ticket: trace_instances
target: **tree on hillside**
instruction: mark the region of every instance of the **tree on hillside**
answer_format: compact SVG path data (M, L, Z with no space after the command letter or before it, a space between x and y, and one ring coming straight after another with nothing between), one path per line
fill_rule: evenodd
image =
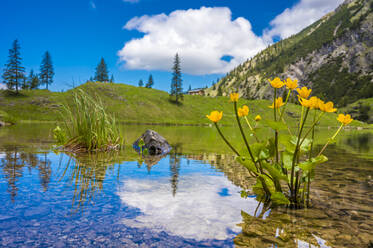
M149 78L147 84L144 86L147 88L152 88L154 84L153 78L151 74L150 73Z
M113 73L111 76L110 83L114 83L114 78Z
M33 70L31 70L29 75L27 79L28 83L27 83L29 87L29 89L37 89L39 86L39 79L37 74L36 73L35 75Z
M104 60L104 58L101 58L100 63L97 65L94 80L97 81L104 82L108 82L109 80L108 71L107 66Z
M191 91L192 89L191 85L189 85L188 91Z
M23 81L25 68L21 66L21 62L22 58L20 56L20 46L18 42L18 40L14 40L12 47L9 51L8 62L5 66L4 72L2 76L4 80L3 81L6 85L9 90L11 90L15 89L17 94L18 94L19 89Z
M182 91L183 91L182 85L182 81L180 63L180 59L178 55L178 53L177 52L174 58L174 64L172 69L173 71L173 75L171 83L171 86L170 97L175 96L175 102L177 103L181 100L183 99L183 95Z
M138 85L139 87L143 87L144 84L142 79L140 79Z
M30 87L28 83L28 81L26 77L23 77L21 80L21 89L24 90L30 89Z
M48 86L53 83L54 69L53 70L52 60L50 55L48 51L46 51L43 57L40 68L40 75L39 73L40 80L40 84L46 85L46 89L48 90Z

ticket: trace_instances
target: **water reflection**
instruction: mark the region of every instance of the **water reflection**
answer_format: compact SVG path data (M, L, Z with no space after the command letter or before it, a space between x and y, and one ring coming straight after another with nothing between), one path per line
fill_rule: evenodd
M347 137L344 142L345 142L346 145L352 148L360 153L368 153L372 148L373 138L373 134L369 132L370 133L357 133Z
M290 212L283 209L268 209L262 205L258 206L254 198L244 199L239 195L242 189L249 190L254 182L245 168L235 163L233 154L216 154L222 144L216 143L215 137L205 128L199 130L197 135L186 128L171 127L169 133L164 127L162 134L172 141L173 151L167 157L145 158L141 161L136 153L125 151L114 153L98 153L83 155L45 153L36 153L26 147L36 143L26 143L21 146L5 144L4 139L0 140L0 199L3 203L0 207L0 246L54 246L57 242L61 246L85 247L90 246L155 246L159 247L234 246L233 241L239 247L367 247L373 236L373 179L372 161L356 154L371 149L371 136L357 136L351 133L335 145L331 145L327 155L331 160L318 169L312 197L315 208ZM5 140L12 140L12 132L7 132ZM210 139L211 146L205 144L205 138ZM181 143L180 133L187 138ZM23 138L18 137L13 139L19 141Z
M141 178L124 180L122 189L118 193L123 203L136 208L140 210L142 214L132 219L124 219L123 223L128 226L139 228L150 228L155 231L160 232L165 232L191 239L200 240L207 240L212 239L223 240L231 238L240 232L240 228L236 225L241 221L240 212L243 209L248 212L252 213L256 205L255 199L242 199L239 194L240 188L231 184L227 178L216 175L212 175L196 173L189 173L178 178L178 190L176 195L170 187L168 178Z
M0 166L2 170L4 176L8 183L8 193L9 191L11 201L14 202L17 195L18 189L18 180L23 176L24 172L24 168L28 168L29 173L31 169L37 169L39 173L39 177L40 183L44 191L47 191L52 171L51 168L51 161L47 157L47 153L44 153L44 155L25 152L21 149L14 146L8 146L4 148L4 152L0 156Z
M100 153L76 154L69 153L67 162L64 160L65 154L60 154L59 168L60 180L61 180L67 177L74 188L74 192L72 201L72 205L81 210L85 203L93 200L96 194L100 192L103 188L103 184L108 170L114 171L115 164L119 164L122 162L118 152L113 151L113 152ZM117 170L117 177L118 179L120 174L119 172L120 168L118 165Z

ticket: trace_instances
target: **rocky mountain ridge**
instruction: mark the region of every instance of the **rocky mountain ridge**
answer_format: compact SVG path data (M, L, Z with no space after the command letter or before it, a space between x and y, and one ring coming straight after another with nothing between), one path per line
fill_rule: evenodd
M342 106L359 99L373 97L373 0L347 0L335 10L295 35L272 45L230 72L217 83L206 91L208 96L226 95L237 90L244 97L251 99L269 99L273 96L267 80L277 76L284 78L290 77L298 79L300 84L313 88L313 94L333 101Z

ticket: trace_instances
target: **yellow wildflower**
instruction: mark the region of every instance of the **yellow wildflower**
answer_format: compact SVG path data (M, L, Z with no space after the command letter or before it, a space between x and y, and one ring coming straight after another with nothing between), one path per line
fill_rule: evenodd
M271 106L268 107L271 108L279 108L284 105L282 97L278 97L277 100L276 98L274 104L273 102Z
M237 112L238 112L238 116L240 117L247 116L249 112L249 110L248 106L244 105L241 109L240 107Z
M335 112L337 109L332 106L334 105L333 102L328 102L326 103L320 104L319 107L321 111L326 112L330 112L328 113Z
M353 119L351 118L350 114L345 115L343 114L339 114L338 118L336 119L344 125L347 125L352 122Z
M269 80L270 83L273 88L280 88L284 86L286 84L279 78L278 77L274 78L271 82L271 80Z
M223 114L222 110L221 112L217 111L213 111L209 114L211 115L206 115L207 118L213 122L217 123L217 122L221 120Z
M323 100L322 102L322 100L318 98L317 106L321 111L322 106L325 104Z
M299 98L299 102L300 102L302 106L312 109L314 108L318 108L319 106L319 102L317 97L314 96L312 97L308 100L303 98Z
M230 100L233 102L237 102L239 98L239 94L237 93L231 93L230 96Z
M291 90L293 90L297 88L298 86L297 82L299 81L296 79L292 80L291 78L287 78L285 83L287 88Z
M255 118L255 121L259 122L261 120L261 116L259 115L258 114Z
M300 90L298 87L297 91L300 97L306 99L308 98L312 90L313 89L309 89L306 87L302 87Z

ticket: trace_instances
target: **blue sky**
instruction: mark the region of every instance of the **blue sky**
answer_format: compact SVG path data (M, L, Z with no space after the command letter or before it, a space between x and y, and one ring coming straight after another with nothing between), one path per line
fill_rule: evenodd
M177 51L181 57L184 88L209 86L214 81L239 64L279 38L285 38L299 31L339 5L343 0L297 0L285 1L271 0L263 1L241 0L194 0L184 1L154 0L68 0L61 1L46 0L1 0L0 5L0 29L2 36L0 40L0 65L1 73L7 60L8 51L14 39L19 39L21 46L21 53L27 72L32 69L38 72L43 53L48 50L51 54L55 69L55 78L51 90L66 90L85 81L94 75L94 70L101 57L105 59L116 82L137 85L140 78L146 81L150 73L154 75L155 88L168 91L171 78L170 69L174 55Z

